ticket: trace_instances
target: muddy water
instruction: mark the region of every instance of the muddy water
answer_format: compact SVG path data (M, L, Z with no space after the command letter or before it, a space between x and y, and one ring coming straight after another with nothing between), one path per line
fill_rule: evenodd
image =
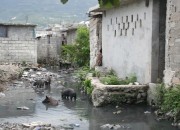
M124 126L118 129L120 130L126 129L135 130L177 130L177 128L170 126L171 123L166 121L156 121L153 114L144 114L145 111L151 111L151 109L145 106L125 106L117 108L110 106L105 107L101 108L94 108L88 100L86 96L78 92L78 97L76 102L72 101L65 100L61 100L60 92L63 86L55 84L52 84L51 92L47 91L40 93L35 93L33 89L29 87L25 88L17 85L16 87L11 86L9 91L5 92L6 96L5 98L1 98L0 103L0 123L6 122L19 123L29 123L39 121L49 123L53 125L59 125L61 126L71 124L76 124L75 130L102 130L101 126L107 124L114 125L112 124L118 125ZM42 102L46 95L50 95L55 98L60 100L59 106L53 107L45 106ZM63 75L62 79L66 82L64 86L69 87L74 87L78 84L72 79L70 75ZM20 106L25 106L29 108L29 110L17 110L17 107L22 107ZM119 114L113 114L113 112L116 112L119 111Z

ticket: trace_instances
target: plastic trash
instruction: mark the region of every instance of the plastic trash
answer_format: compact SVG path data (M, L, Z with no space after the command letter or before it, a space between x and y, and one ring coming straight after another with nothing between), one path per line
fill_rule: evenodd
M74 124L75 127L80 127L80 124Z
M23 107L17 107L18 110L29 110L29 108L25 106L21 106Z
M145 110L144 114L150 114L152 112L146 111Z
M5 94L1 92L0 93L0 98L6 97L5 96Z

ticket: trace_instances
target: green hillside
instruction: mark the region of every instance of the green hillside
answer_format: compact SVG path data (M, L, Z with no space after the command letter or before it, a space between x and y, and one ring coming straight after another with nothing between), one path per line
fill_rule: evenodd
M32 23L40 25L44 25L52 23L71 22L76 22L89 19L87 17L86 11L87 12L89 8L97 4L97 0L69 0L69 2L64 5L59 1L61 0L1 0L0 9L0 22L11 22L26 23L26 20L28 23Z

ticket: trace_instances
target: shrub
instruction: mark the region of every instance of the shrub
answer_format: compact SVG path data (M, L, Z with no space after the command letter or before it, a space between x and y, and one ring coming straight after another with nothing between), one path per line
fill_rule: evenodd
M166 93L165 85L162 83L160 84L158 84L156 88L156 94L157 106L161 106L163 102L165 93Z
M135 74L133 74L129 76L127 80L128 85L129 83L133 83L137 81L137 78Z
M24 66L28 65L27 64L26 61L22 61L21 65Z
M90 57L90 53L89 38L89 30L88 28L84 26L80 26L79 28L78 26L77 33L75 44L69 44L62 46L62 50L61 52L62 58L64 61L68 61L80 67L88 65L89 66Z
M119 79L112 70L109 74L110 75L108 75L105 77L100 78L100 80L103 84L110 85L128 85L129 83L133 83L137 81L137 77L134 75L133 75L128 78L128 77L125 79Z
M91 94L93 90L93 86L91 84L91 80L87 79L83 82L84 88L84 89L88 95L92 95Z
M86 76L88 72L83 70L77 70L79 71L75 72L77 77L79 78L80 82L83 82L86 78Z
M113 75L108 75L110 76L100 78L100 80L103 84L110 85L116 85L120 84L120 81L118 77Z
M178 86L176 86L172 88L167 90L164 95L164 99L162 103L161 109L166 112L170 111L171 110L172 110L177 113L180 112L180 85Z

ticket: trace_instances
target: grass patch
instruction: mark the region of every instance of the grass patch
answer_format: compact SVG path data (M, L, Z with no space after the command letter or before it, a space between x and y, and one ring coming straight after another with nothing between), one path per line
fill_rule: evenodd
M176 113L179 113L180 111L180 85L177 86L172 88L171 88L166 91L164 95L163 100L161 107L161 108L163 111L167 112L171 110L172 110Z
M101 77L100 79L101 83L105 84L106 85L127 85L131 83L133 84L133 83L137 81L137 77L134 75L132 75L128 77L125 78L127 79L120 79L113 73L111 73L105 77Z

